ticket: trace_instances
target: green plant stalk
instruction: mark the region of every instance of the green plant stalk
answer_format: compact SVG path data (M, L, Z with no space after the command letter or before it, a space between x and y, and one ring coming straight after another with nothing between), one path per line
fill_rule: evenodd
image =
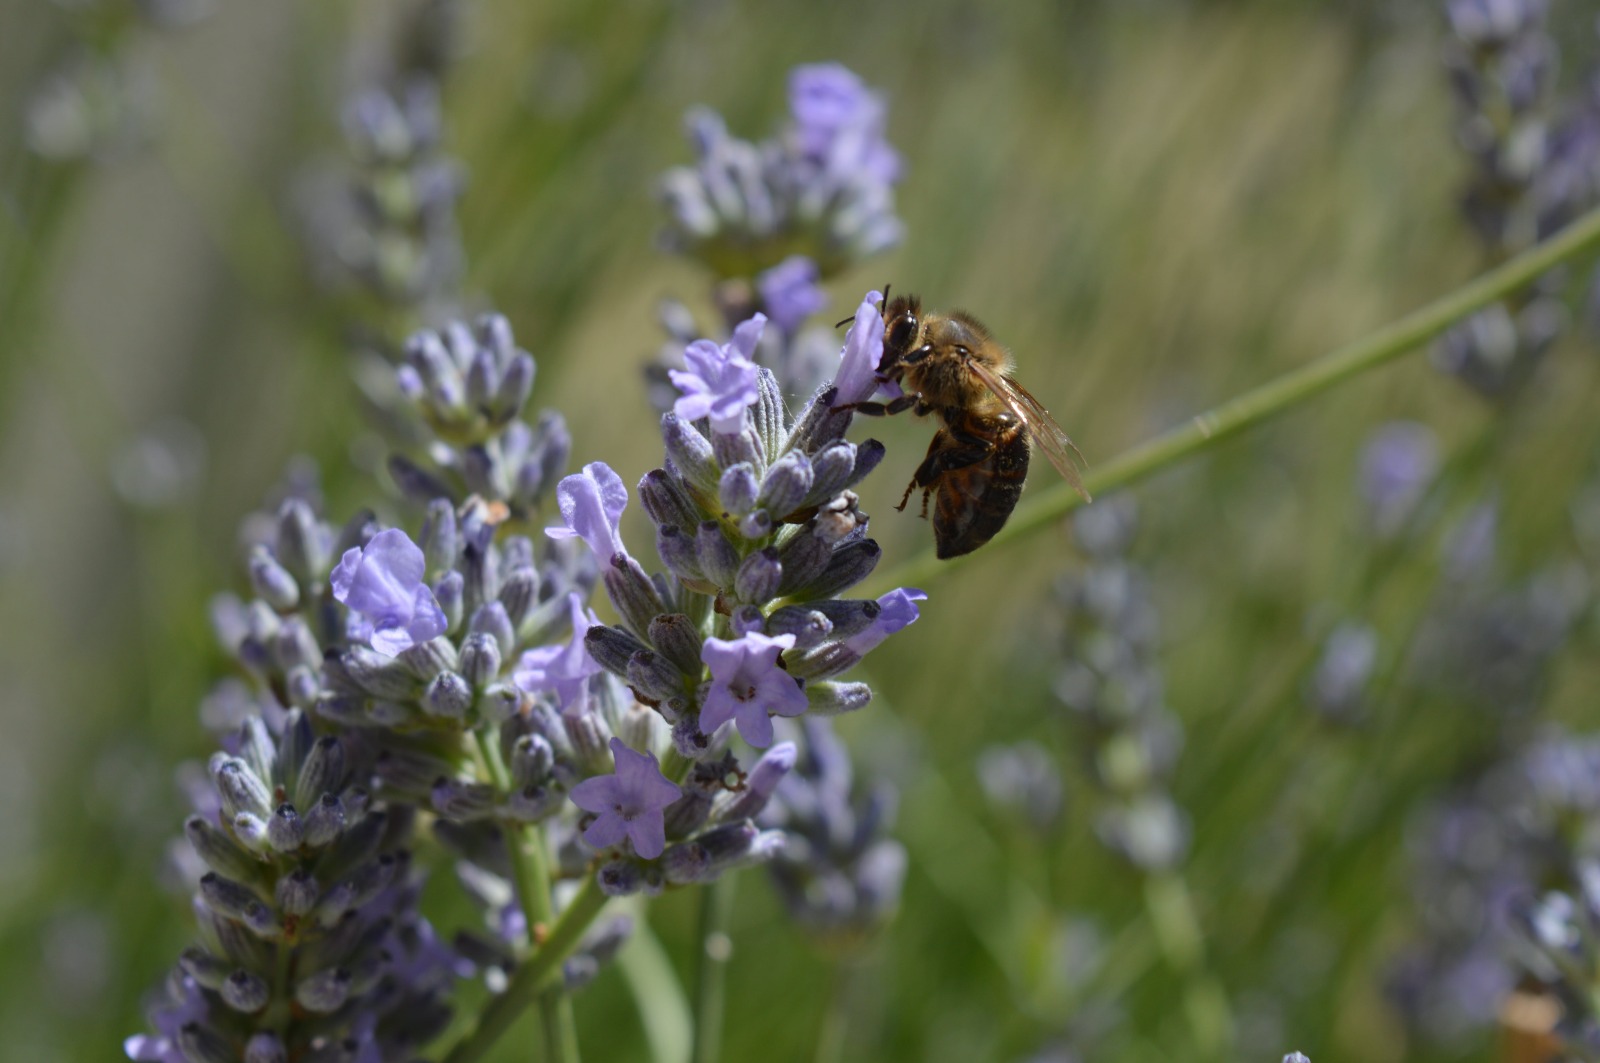
M501 823L506 836L513 876L527 928L530 948L539 948L540 933L550 928L554 918L550 889L551 880L543 830L537 825L507 822ZM557 968L539 989L538 1000L547 1063L578 1063L580 1057L573 1011ZM496 788L503 793L509 792L512 782L496 737L481 729L474 732L479 753Z
M693 1063L719 1063L726 999L727 968L732 952L728 928L733 906L736 877L725 874L701 889L698 935L701 947L698 956L694 1009L695 1019L692 1058Z
M1183 982L1182 1006L1194 1038L1194 1054L1197 1059L1222 1061L1232 1058L1233 1020L1226 996L1206 965L1204 940L1185 879L1180 871L1167 871L1149 875L1144 881L1144 902L1156 937L1167 964Z
M514 972L504 991L486 1005L472 1028L452 1049L443 1063L477 1063L511 1026L526 1007L533 1003L552 977L559 978L562 963L573 951L608 899L593 876L589 876L583 886L551 928L548 937Z
M1600 208L1586 214L1546 240L1485 273L1469 283L1382 328L1222 404L1091 469L1083 478L1087 491L1096 496L1132 484L1321 395L1341 383L1386 364L1430 341L1470 315L1523 289L1552 268L1600 247ZM1019 506L1011 521L992 539L990 548L1019 539L1077 509L1084 501L1068 484L1056 483ZM951 568L935 558L930 548L887 573L875 587L919 586Z

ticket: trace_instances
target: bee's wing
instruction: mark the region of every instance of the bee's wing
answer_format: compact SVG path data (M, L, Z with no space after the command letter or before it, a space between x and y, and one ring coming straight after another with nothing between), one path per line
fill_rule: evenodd
M968 367L1007 407L1023 424L1030 438L1043 452L1055 469L1087 502L1091 497L1084 486L1077 466L1086 463L1074 443L1038 400L1020 384L1000 371L974 358L968 362Z

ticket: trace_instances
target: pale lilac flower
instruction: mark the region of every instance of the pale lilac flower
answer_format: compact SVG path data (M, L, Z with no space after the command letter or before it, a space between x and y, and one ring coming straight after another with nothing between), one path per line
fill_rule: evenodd
M643 859L653 859L660 856L665 847L664 809L679 799L682 791L661 774L656 757L650 753L638 753L627 747L620 738L613 737L610 742L615 768L614 774L586 779L571 790L571 798L578 807L597 814L597 818L583 833L584 842L597 849L605 849L620 844L625 837L631 840L635 851Z
M891 635L910 625L919 618L919 610L915 603L927 598L926 592L913 588L899 588L880 597L877 601L881 611L868 627L845 640L845 647L858 655L864 655Z
M773 727L769 715L795 716L805 712L809 701L797 682L777 665L782 652L795 646L795 636L787 634L771 637L752 632L737 640L707 639L702 647L702 661L709 666L713 681L701 707L700 726L702 732L709 734L731 719L745 740L753 747L766 747L773 741Z
M627 489L619 476L604 462L593 462L584 466L582 472L564 477L557 487L558 505L565 525L546 527L545 532L549 538L559 540L581 537L589 546L602 566L607 566L615 555L627 553L620 536L619 521L628 501Z
M514 680L519 687L530 692L548 691L554 694L559 707L564 710L580 701L590 678L602 671L585 648L585 637L590 627L600 623L594 611L583 609L583 597L574 591L568 595L573 640L568 643L537 647L523 653L514 671Z
M364 548L349 548L330 577L334 596L363 620L361 628L375 651L391 657L416 644L425 642L444 633L448 626L443 612L424 580L425 562L422 550L401 530L391 529L376 534Z
M668 376L683 395L675 402L674 411L685 422L709 417L713 431L723 434L738 434L747 422L747 410L758 401L758 368L751 359L767 319L765 315L758 313L735 328L730 343L721 345L706 339L696 340L687 347L684 356L689 370L670 370Z
M835 407L864 401L870 398L879 387L876 372L883 353L884 323L879 306L883 295L877 291L869 291L859 306L845 340L839 368L834 382L837 392L834 402Z
M758 275L755 282L762 304L779 329L788 334L793 334L805 320L825 307L827 302L826 294L818 284L819 271L815 261L801 255L795 255Z

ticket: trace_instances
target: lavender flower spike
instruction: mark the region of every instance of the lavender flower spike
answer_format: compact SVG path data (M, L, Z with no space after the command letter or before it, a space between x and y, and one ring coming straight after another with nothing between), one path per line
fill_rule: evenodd
M838 63L800 65L791 72L789 84L790 109L794 120L793 133L803 156L823 165L831 172L847 173L887 186L900 178L900 156L882 139L887 115L883 99L867 87L856 74Z
M600 623L594 612L583 608L583 597L575 591L568 595L573 638L570 643L536 647L524 653L514 670L514 679L518 687L529 692L551 691L562 711L579 702L590 678L603 670L589 654L585 645L585 637L590 627Z
M877 291L869 291L859 306L845 340L840 366L834 381L837 393L833 404L835 408L867 400L877 391L879 384L876 373L883 351L884 323L879 306L883 295Z
M729 343L723 345L704 339L693 341L684 352L688 370L670 370L668 374L673 384L683 393L674 405L674 413L687 422L709 417L713 431L722 434L738 434L747 424L747 410L758 401L758 368L751 359L767 320L765 315L758 313L736 327Z
M844 647L857 654L863 656L891 635L910 625L919 618L919 610L915 603L927 599L926 593L916 588L899 588L880 597L877 601L881 611L868 627L845 640Z
M402 530L390 529L376 534L364 547L348 549L330 578L334 596L363 620L352 634L369 640L374 650L391 657L408 648L443 634L448 626L443 612L424 580L425 562L423 553Z
M625 837L632 841L635 852L643 859L656 859L665 849L664 809L679 799L682 791L663 776L653 754L636 752L626 746L620 738L613 737L610 742L615 768L614 774L586 779L571 790L571 798L578 807L597 814L597 818L583 833L584 841L594 848L603 849L620 844Z
M627 553L620 536L619 521L628 501L627 490L621 478L604 462L593 462L584 466L582 472L564 477L557 486L558 505L565 525L547 527L544 532L549 538L559 540L582 537L603 567L607 566L615 555Z
M758 748L769 746L774 738L770 715L798 716L808 707L807 697L793 678L777 666L780 653L794 646L795 636L788 634L770 637L751 632L733 641L708 637L702 648L702 660L710 667L712 682L701 709L699 727L708 735L731 719L747 743Z
M755 282L761 301L773 321L783 333L792 335L806 319L822 310L827 305L827 295L819 285L819 269L814 261L804 255L794 255L758 275Z

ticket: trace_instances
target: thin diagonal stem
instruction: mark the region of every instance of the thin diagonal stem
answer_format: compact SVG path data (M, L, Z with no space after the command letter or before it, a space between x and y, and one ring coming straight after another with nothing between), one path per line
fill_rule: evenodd
M695 994L695 1020L692 1063L718 1063L720 1058L726 996L727 967L731 956L731 940L727 931L732 910L736 876L725 875L701 887L699 933L701 949L698 958Z
M1083 479L1088 490L1096 496L1132 484L1321 395L1341 383L1386 364L1419 347L1472 314L1519 291L1556 266L1574 260L1600 246L1600 208L1586 214L1546 240L1485 273L1473 281L1361 339L1226 402L1090 470ZM1021 505L1008 523L992 540L990 548L1021 538L1076 509L1083 501L1069 485L1056 483ZM927 550L887 573L874 584L881 588L921 585L951 568Z
M444 1063L477 1063L512 1025L524 1009L534 1002L552 977L559 977L562 962L571 954L608 899L591 875L580 891L557 919L545 941L513 974L505 990L488 1003L472 1028L445 1058Z
M526 925L530 947L536 947L554 919L550 887L551 881L543 829L537 825L506 822L501 826L505 833L513 878ZM538 994L545 1059L549 1063L578 1063L580 1057L571 1002L562 985L559 970L549 976ZM483 730L475 732L479 753L495 786L503 793L509 792L512 782L496 737Z

